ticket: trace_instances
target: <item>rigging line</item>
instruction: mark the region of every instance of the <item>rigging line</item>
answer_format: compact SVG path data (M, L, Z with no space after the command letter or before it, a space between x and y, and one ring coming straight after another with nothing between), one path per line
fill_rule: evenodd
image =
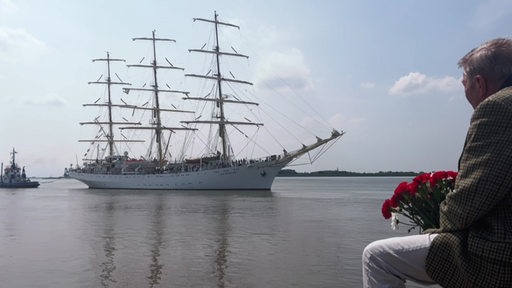
M295 139L296 141L301 142L301 138L296 135L292 133L292 130L285 126L283 122L277 119L271 114L267 112L263 111L261 112L267 116L267 117L271 119L281 128L289 135ZM289 120L291 120L293 124L298 126L307 131L307 129L303 126L296 122L292 119L286 115L281 115L284 117ZM264 126L263 129L264 129L270 134L272 134L270 129ZM274 137L273 134L272 137Z
M149 146L148 150L145 155L147 159L151 159L153 155L153 145L155 145L156 133L152 132L151 135L151 141L149 142Z
M315 154L314 158L311 163L313 163L317 160L333 146L341 137L339 137L319 147L320 148ZM310 152L312 152L311 150Z
M294 119L290 118L289 114L286 114L279 111L275 106L275 105L270 104L266 101L263 100L259 102L265 105L271 109L277 114L281 115L282 116L294 124L303 129L309 133L311 133L312 136L317 136L312 133L305 127L296 121ZM274 88L270 87L269 87L271 90L278 94L279 94ZM268 114L265 109L262 109L263 113L267 114L268 116L272 116ZM293 103L293 101L288 101L289 103ZM302 110L301 112L308 112L303 110ZM308 113L305 113L305 115L308 115Z
M248 149L249 144L253 144L248 141L246 141L244 147L243 145L240 149L240 151L238 151L238 155L235 155L234 151L233 154L235 159L247 158L249 157L243 157L242 155L246 149ZM248 158L253 158L252 156Z
M303 158L304 157L299 157L288 164L287 166L292 167L290 166L298 166L312 164L317 160L334 145L334 143L338 141L341 138L337 138L330 142L325 144L326 145L321 146L321 152L319 151L313 154L312 152L317 150L313 150L308 152L307 153L309 160L309 162L305 163L299 163L291 165L293 164L292 163L299 159Z
M209 152L210 154L214 154L214 152L208 144L209 141L202 138L198 133L194 133L194 141L199 141L203 144L198 146L203 148L201 150L204 154L209 155L203 152ZM199 145L192 145L190 147L196 147ZM208 149L208 151L205 150Z
M214 25L208 25L211 26L209 30L207 40L201 48L200 50L202 50L207 46L211 46L212 40L213 35L214 37ZM201 69L198 71L207 71L206 67L211 67L213 59L212 58L214 57L209 57L207 54L203 55L203 59L208 59L210 62L210 64L207 64L208 61L204 60L202 63L202 67L198 68ZM206 49L210 51L212 50L208 49ZM190 55L190 53L187 54Z
M293 101L297 101L297 97L306 106L308 110L306 110L301 106L297 105L296 107L300 109L301 111L302 112L308 114L306 115L311 115L311 111L317 117L311 117L311 120L312 119L319 124L327 129L332 129L333 127L323 118L322 114L318 112L319 111L315 109L315 106L308 102L302 93L299 94L295 89L291 89L291 90L293 94ZM285 83L286 87L293 87L283 78L278 76L276 77L284 83ZM274 88L269 86L270 85L264 85L272 89L276 93L282 97L283 95L280 93Z
M296 90L292 90L297 97L294 97L294 98L290 100L297 101L297 99L295 98L300 98L302 102L306 104L306 106L311 107L311 112L307 110L307 115L311 115L312 110L314 115L318 117L313 119L322 126L331 129L333 128L323 117L321 113L318 112L312 104L305 100L303 96L298 94ZM239 37L242 39L240 43L251 43L246 41L252 40L242 33L239 33ZM249 51L248 54L253 55L258 55L258 51L255 50L253 46L249 46L245 48ZM277 77L284 83L289 87L294 87L285 81L280 77ZM284 95L280 95L275 89L271 89L277 93L282 97ZM320 118L323 121L319 121ZM287 97L285 98L289 98L291 97Z
M265 148L266 147L259 145L257 141L253 140L254 136L253 137L249 137L239 129L233 125L229 125L236 128L235 129L239 131L242 135L246 136L247 142L251 142L254 146L259 148L262 152L268 155L269 155L273 154ZM270 135L274 140L277 143L283 148L282 146L273 135ZM257 131L261 128L257 128L254 134L255 136L259 135ZM252 155L254 155L254 148L253 151Z
M231 124L230 126L232 127L241 134L247 138L248 138L248 135L247 135L237 127L236 126L236 125Z
M260 128L259 127L255 130L254 135L251 139L254 139L251 153L251 159L255 154L255 150L257 146L258 145L254 144L259 142L258 137L260 134L259 135L259 130Z
M190 152L192 156L193 154L194 149L199 145L194 145L194 142L198 141L202 143L203 144L198 146L202 148L200 152L205 154L205 149L209 148L208 143L204 141L200 134L195 131L187 131L185 134L184 140L182 144L180 154L178 155L181 160L185 159L185 155L189 152ZM197 128L197 124L193 125L189 125L189 127L193 128Z
M264 101L260 101L264 106L270 110L272 110L277 114L286 119L296 126L301 128L301 129L309 134L313 137L317 136L304 126L290 117L292 115L283 113L276 108L272 105ZM302 141L297 136L292 133L292 130L287 127L285 128L282 122L283 121L280 121L265 109L261 109L261 112L271 119L287 132L287 134L291 135L293 137L298 141Z
M119 150L117 146L114 146L114 151L115 155L120 155Z
M169 130L169 135L167 140L166 142L168 143L164 143L165 145L165 149L164 152L165 150L164 154L163 152L164 158L166 158L165 156L168 152L169 156L169 159L172 159L171 150L170 152L169 148L171 141L171 137L174 132L175 134L175 132L171 130L170 132Z
M186 148L190 149L190 151L193 151L193 145L189 144L195 140L195 136L192 131L186 131L184 134L184 136L182 144L180 148L180 152L175 155L174 154L175 160L180 160L181 162L184 158L186 153Z
M295 139L296 141L300 142L301 140L298 136L294 135L289 128L290 127L285 127L285 125L271 114L267 112L263 109L261 109L261 112L271 119L289 135ZM270 109L274 110L276 113L281 115L296 125L307 131L307 129L303 126L297 123L287 115L282 113L271 105L269 105ZM285 148L284 147L267 127L268 125L265 125L263 128L281 147L281 148ZM249 110L253 116L255 116L259 121L262 118L257 116L250 108ZM231 87L232 89L231 85L227 84Z
M256 146L262 150L262 151L268 155L269 155L273 154L255 141L254 144L254 146ZM278 141L276 140L278 139L274 139L276 142L277 143L282 147L280 148L283 148L282 144ZM273 135L269 135L273 138L275 137Z
M255 152L255 148L257 147L261 149L257 144L258 143L258 139L257 139L259 135L258 130L259 132L259 128L257 129L256 129L252 136L247 136L247 141L245 141L245 145L240 149L239 154L245 153L244 152L245 150L249 148L249 144L252 144L252 150L247 154L249 158L258 158L254 156ZM265 151L265 149L262 149L264 153L269 154L271 154L267 151ZM260 157L262 156L257 156Z

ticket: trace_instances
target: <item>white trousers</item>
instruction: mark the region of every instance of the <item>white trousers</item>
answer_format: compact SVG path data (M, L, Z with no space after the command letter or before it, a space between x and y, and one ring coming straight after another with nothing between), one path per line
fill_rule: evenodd
M362 257L363 287L370 288L405 287L405 281L410 280L424 285L437 284L426 274L425 262L431 242L438 234L421 234L417 235L390 238L372 242L365 248Z

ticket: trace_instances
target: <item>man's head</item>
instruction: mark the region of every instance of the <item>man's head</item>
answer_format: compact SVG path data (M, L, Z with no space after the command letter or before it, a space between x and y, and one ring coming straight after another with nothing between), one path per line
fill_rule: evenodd
M489 96L500 90L507 79L512 76L512 39L506 38L498 38L489 41L472 50L459 60L458 66L463 69L463 77L462 84L464 85L466 97L474 109Z

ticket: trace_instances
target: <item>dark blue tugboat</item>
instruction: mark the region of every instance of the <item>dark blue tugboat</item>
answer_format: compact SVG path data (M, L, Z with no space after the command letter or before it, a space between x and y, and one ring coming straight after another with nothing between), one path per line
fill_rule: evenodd
M1 175L0 176L0 188L37 188L40 184L36 181L32 181L26 177L25 167L21 168L16 164L15 157L16 152L13 147L11 161L11 165L4 169L2 163L0 171Z

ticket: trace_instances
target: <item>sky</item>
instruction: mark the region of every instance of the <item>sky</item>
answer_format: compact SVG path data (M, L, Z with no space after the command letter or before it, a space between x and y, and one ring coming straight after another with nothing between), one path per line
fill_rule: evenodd
M178 64L185 65L190 61L186 48L200 48L202 35L193 18L211 18L216 10L220 20L240 25L236 38L242 43L236 51L251 56L246 75L258 91L258 83L264 82L279 91L281 85L271 79L285 79L297 97L311 104L311 114L323 119L330 127L318 126L314 133L323 138L329 136L331 128L346 131L345 135L319 159L311 165L295 168L300 171L339 170L359 172L456 170L472 111L464 95L457 61L472 48L490 39L510 36L512 2L507 0L421 1L397 0L382 1L306 0L253 1L243 0L189 1L149 0L145 1L121 0L102 1L26 0L0 0L0 161L7 165L13 147L18 151L17 158L19 164L27 167L28 176L61 176L64 169L83 155L88 145L77 140L92 138L91 131L78 124L95 118L95 114L81 106L101 96L88 82L96 80L104 71L90 60L104 57L107 50L115 58L122 58L133 64L143 55L134 47L133 37L148 37L154 29L159 36L178 40L174 49ZM121 67L119 75L125 77L127 69Z

